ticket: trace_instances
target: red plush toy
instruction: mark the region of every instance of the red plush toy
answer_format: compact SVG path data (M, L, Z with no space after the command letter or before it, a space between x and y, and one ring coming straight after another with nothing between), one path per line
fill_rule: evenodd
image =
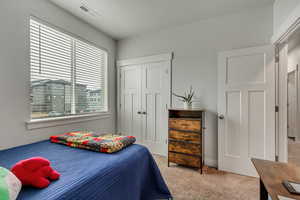
M31 186L39 188L43 188L47 187L50 183L49 179L50 180L55 180L59 179L60 174L56 171L52 169L50 165L50 161L44 158L40 157L34 157L32 158L20 161L19 162L15 164L11 170L15 175L22 183L22 185L29 186Z

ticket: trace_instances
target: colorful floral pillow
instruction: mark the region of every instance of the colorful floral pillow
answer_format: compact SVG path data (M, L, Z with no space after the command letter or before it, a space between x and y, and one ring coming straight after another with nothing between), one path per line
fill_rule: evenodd
M0 167L0 199L3 200L15 200L17 197L21 189L22 185L18 178L11 172L8 170L2 167Z

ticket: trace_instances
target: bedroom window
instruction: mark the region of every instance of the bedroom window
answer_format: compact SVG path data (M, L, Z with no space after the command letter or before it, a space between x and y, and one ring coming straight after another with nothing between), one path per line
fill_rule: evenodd
M56 117L94 113L107 112L107 93L106 86L107 52L87 42L77 38L51 27L41 23L33 19L30 19L30 48L31 102L31 118L36 119Z

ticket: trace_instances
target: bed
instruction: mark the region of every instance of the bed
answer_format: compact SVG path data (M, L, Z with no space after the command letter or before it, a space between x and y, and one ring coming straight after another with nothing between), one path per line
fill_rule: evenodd
M36 189L24 186L19 195L18 200L80 200L143 200L166 199L171 199L171 195L153 158L147 148L136 144L132 145L121 151L111 154L100 153L81 149L67 147L67 146L52 143L48 141L47 140L6 150L0 151L0 166L11 168L17 161L36 156L41 156L50 160L52 167L61 173L61 178L57 181L52 182L49 187L42 189Z

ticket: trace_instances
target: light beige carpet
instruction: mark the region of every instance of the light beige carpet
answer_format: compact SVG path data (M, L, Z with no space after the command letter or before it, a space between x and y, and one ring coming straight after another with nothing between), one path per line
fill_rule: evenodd
M165 157L153 155L169 188L175 200L255 200L259 199L259 180L256 178L247 177L234 174L230 173L221 172L211 168L207 168L204 170L204 174L201 175L197 170L181 167L174 165L167 167L167 160Z
M294 141L290 139L288 139L288 162L300 166L300 141Z

